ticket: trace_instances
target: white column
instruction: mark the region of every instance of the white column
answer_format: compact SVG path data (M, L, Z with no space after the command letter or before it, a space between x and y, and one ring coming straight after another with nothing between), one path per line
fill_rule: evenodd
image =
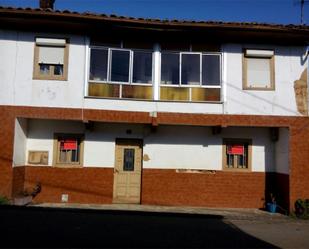
M89 62L90 57L89 50L90 41L89 37L85 37L85 58L84 63L85 61L84 68L84 96L88 96L88 76L90 65L90 60Z
M160 44L156 43L155 42L153 49L153 84L154 100L159 100L160 82L161 74L160 76L161 70L161 51Z
M228 52L227 54L226 48L223 44L222 47L222 53L221 60L222 58L221 67L222 65L221 72L222 77L221 82L221 99L223 107L223 114L225 114L227 109L227 58Z

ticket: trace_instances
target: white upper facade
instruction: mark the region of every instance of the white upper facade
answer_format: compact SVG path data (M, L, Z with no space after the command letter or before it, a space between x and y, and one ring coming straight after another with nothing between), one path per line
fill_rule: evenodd
M78 108L130 111L194 113L229 114L274 115L296 116L301 115L298 111L294 87L295 81L300 79L301 75L308 66L308 60L306 56L307 46L278 46L270 44L227 43L221 44L221 51L217 52L201 51L203 52L177 51L172 52L178 60L175 64L176 82L163 83L162 68L162 55L168 52L162 50L159 43L153 43L153 48L144 52L151 55L150 68L151 72L150 81L143 84L134 81L134 56L138 50L117 48L105 45L97 47L91 46L91 39L85 36L42 33L22 32L11 30L0 30L0 105L33 106L45 107ZM42 79L35 76L35 48L39 42L53 42L53 38L60 46L64 39L68 40L66 79ZM106 64L98 65L100 67L106 66L106 79L97 79L90 76L91 64L91 50L95 48L107 51ZM128 80L113 80L121 68L116 68L111 59L113 51L120 51L119 58L128 54ZM260 63L264 58L266 63L270 55L272 59L270 73L273 81L265 82L266 86L251 88L243 82L252 78L265 79L265 66ZM217 82L206 83L209 73L202 63L213 56L217 56L219 63L216 67L218 78ZM44 63L44 58L65 63L57 57L57 52L45 50L45 57L38 57L39 63ZM150 99L144 100L132 97L122 97L124 93L139 96L144 89L149 92ZM244 63L244 53L248 53L248 61ZM114 96L106 98L106 91ZM93 92L104 95L95 97ZM96 86L89 91L91 83ZM183 76L186 68L188 75ZM194 78L194 69L198 78ZM244 69L249 71L244 76ZM262 53L262 60L258 59Z

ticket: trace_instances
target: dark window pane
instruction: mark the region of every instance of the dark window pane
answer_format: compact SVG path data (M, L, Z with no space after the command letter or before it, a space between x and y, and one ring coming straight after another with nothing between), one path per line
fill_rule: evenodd
M135 150L133 149L124 149L123 166L123 171L134 171L134 158Z
M144 52L136 51L134 52L133 63L133 82L136 83L151 83L152 81L152 53L150 52Z
M199 85L200 83L200 55L196 54L182 54L181 69L181 84L186 85Z
M48 75L50 70L50 65L48 64L40 64L40 74L44 75Z
M79 160L79 146L76 150L72 150L71 158L71 162L78 162Z
M245 168L244 156L242 155L238 155L237 161L238 165L238 168Z
M63 65L55 65L54 68L54 75L63 75Z
M107 75L108 55L108 50L106 49L91 49L90 64L90 80L94 80L105 81L107 80Z
M161 84L174 84L178 85L179 83L179 54L173 53L164 53L164 51L161 55Z
M203 55L202 58L202 85L220 85L221 82L220 77L220 56L216 55Z
M112 56L111 75L111 81L120 82L129 82L129 70L130 52L128 51L112 50Z
M233 168L234 156L229 154L227 154L227 167L229 168Z

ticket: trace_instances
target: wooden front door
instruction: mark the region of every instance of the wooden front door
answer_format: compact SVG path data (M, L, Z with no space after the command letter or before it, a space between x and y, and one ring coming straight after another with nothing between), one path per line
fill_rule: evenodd
M114 173L113 200L113 203L140 203L141 183L142 159L142 141L133 139L117 139L116 142L115 160Z

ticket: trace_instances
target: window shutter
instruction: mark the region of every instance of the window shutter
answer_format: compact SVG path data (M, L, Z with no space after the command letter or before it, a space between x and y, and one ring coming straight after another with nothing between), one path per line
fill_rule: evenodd
M251 87L262 87L264 88L271 87L271 83L270 64L270 59L266 58L246 58L247 62L247 78L248 86Z
M246 52L246 56L259 57L264 58L262 57L266 58L269 58L273 56L274 55L274 51L270 50L261 50L247 49Z
M40 46L39 49L39 64L59 64L63 65L64 63L64 47L46 47Z
M48 38L36 38L36 44L40 46L51 46L55 47L59 46L60 47L64 47L66 44L66 40L64 39Z

